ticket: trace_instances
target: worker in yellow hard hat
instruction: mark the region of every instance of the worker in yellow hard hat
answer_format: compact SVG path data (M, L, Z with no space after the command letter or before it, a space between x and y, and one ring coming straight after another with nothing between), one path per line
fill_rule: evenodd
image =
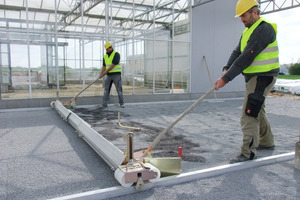
M239 17L243 14L245 13L253 7L256 6L258 6L258 4L256 0L239 0L236 5L236 13L235 17Z
M241 21L246 27L237 46L233 51L225 67L223 66L222 75L215 83L215 89L217 90L225 86L230 81L234 79L238 75L242 73L244 75L246 87L241 119L240 120L241 127L243 134L243 143L241 149L241 153L236 157L233 158L228 162L233 163L257 159L257 150L264 149L271 150L275 148L274 139L265 110L265 98L274 86L279 70L279 54L277 38L277 28L276 24L271 23L260 16L260 11L258 7L258 3L254 0L239 0L236 5L236 17L240 17Z
M112 84L113 82L118 93L119 103L121 107L125 107L124 105L124 101L122 89L121 69L120 60L120 54L113 49L112 44L111 42L106 42L104 46L106 50L106 54L103 59L103 64L101 72L99 76L100 79L106 75L107 75L105 82L104 94L103 98L102 107L103 109L108 107L110 91L111 91Z

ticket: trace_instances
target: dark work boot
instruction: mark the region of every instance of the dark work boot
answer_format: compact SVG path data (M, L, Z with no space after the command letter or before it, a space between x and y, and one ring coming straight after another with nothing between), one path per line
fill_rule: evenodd
M257 156L255 155L251 157L253 158L248 158L242 154L239 155L235 157L230 159L229 162L231 164L241 162L252 160L257 158Z
M101 105L103 106L100 108L105 109L109 106L105 105Z
M265 147L260 145L255 149L258 150L274 150L275 149L275 145L274 145L270 147Z

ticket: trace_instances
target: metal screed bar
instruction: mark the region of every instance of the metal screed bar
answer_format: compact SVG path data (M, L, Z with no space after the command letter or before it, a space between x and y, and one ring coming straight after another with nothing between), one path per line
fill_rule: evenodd
M122 163L124 161L125 157L124 153L113 144L102 136L97 132L86 122L70 110L65 108L62 104L62 103L57 100L54 102L50 104L54 107L64 120L68 121L76 130L78 133L91 147L112 169L113 170L117 169Z

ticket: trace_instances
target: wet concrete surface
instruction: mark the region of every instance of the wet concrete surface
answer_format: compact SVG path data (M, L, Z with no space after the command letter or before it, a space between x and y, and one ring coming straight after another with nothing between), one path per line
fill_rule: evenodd
M138 135L140 141L134 141L134 145L138 142L147 144L152 143L159 134L167 127L155 126L135 121L129 121L125 120L131 118L130 114L126 114L125 110L115 110L115 108L107 109L102 109L101 107L91 108L78 108L72 109L75 113L87 122L100 134L119 148L125 150L127 146L126 140L120 141L127 136L125 135L130 131L126 131L126 129L120 127L118 123L118 112L120 112L120 119L121 125L124 118L126 123L127 124L123 124L129 127L136 127L142 129L139 131L134 131L137 132L133 135ZM152 157L178 157L178 148L182 146L184 155L183 160L193 162L204 162L205 158L199 155L204 152L196 148L201 146L199 143L196 143L189 139L185 135L177 133L171 129L151 153ZM147 146L143 148L135 148L135 151L139 151L146 148Z

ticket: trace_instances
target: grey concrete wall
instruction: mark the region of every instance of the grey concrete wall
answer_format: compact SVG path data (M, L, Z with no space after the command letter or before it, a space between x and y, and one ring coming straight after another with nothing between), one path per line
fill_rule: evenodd
M235 8L237 0L216 0L199 6L193 7L192 12L192 49L191 72L191 93L197 93L206 91L209 88L211 88L211 84L203 57L206 56L206 57L213 84L216 79L220 77L222 68L226 65L228 59L231 53L238 43L244 27L239 18L235 18ZM241 74L219 91L223 92L244 91L244 80L242 75Z

